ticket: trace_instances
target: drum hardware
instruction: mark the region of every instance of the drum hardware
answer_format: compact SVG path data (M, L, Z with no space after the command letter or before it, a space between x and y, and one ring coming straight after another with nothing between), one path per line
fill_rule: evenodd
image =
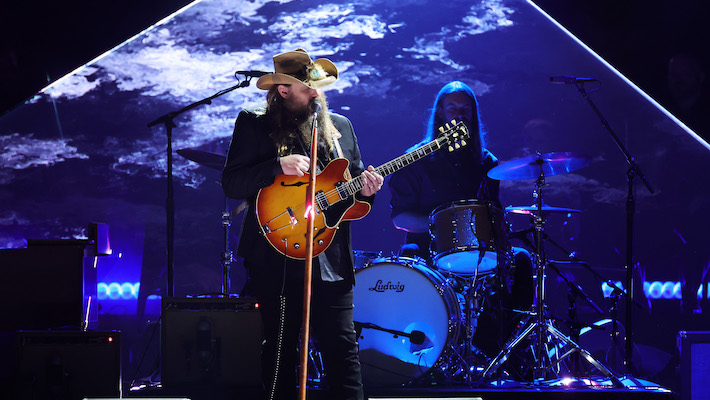
M422 260L402 257L392 257L373 261L355 272L357 284L354 288L354 320L364 322L369 329L361 329L359 333L360 359L364 384L373 387L398 386L412 382L425 381L436 371L448 371L454 346L460 342L462 311L455 292L442 274L427 267Z
M438 270L450 272L462 276L493 274L499 265L507 262L510 255L510 250L505 237L505 223L504 212L487 201L475 200L461 200L442 205L433 210L429 217L430 222L431 250L433 262Z
M546 265L558 274L567 285L569 287L568 296L569 307L568 308L568 319L566 322L568 326L570 334L570 339L575 343L579 343L581 329L586 327L591 328L597 328L592 325L577 321L577 306L576 301L579 297L583 299L599 314L605 313L583 290L580 286L571 281L564 273L562 273L556 265L557 261L551 261ZM577 352L571 357L572 365L570 369L576 378L582 376L580 352Z
M462 287L463 309L464 319L463 354L459 354L458 360L448 367L454 369L454 375L460 374L465 383L470 385L480 379L481 373L477 368L481 366L481 361L482 355L476 348L473 343L474 334L478 326L478 321L485 302L484 294L487 283L487 276L480 280L475 274L473 277L463 278L465 281Z
M382 258L382 251L374 252L376 251L353 250L353 255L354 267L356 270L364 267L370 264L373 260Z
M395 339L399 337L405 337L409 339L412 344L416 345L420 345L424 343L426 336L422 331L417 330L413 330L409 333L402 331L391 329L384 328L374 324L365 322L360 322L354 321L355 329L358 337L360 337L363 329L371 329L380 331L392 334Z
M538 210L537 204L530 206L509 206L505 208L505 212L516 214L531 215ZM566 214L573 213L581 213L581 210L574 209L570 208L565 208L559 207L549 206L543 203L542 209L546 214L557 213L562 213Z
M229 239L230 229L232 222L232 213L229 209L228 200L226 200L226 210L222 212L221 216L223 231L223 247L220 261L222 269L222 295L229 296L231 285L231 277L230 273L231 267L231 263L234 261L233 254L229 247Z
M203 166L220 171L221 172L224 167L226 160L226 156L208 152L194 148L185 148L176 150L176 153L187 159L195 162Z
M538 154L534 156L530 156L507 162L499 165L491 169L487 174L490 178L498 180L516 180L537 179L541 176L551 176L568 173L583 167L590 163L591 159L586 155L578 153L568 152L551 152L553 153Z
M570 288L570 295L573 296L570 300L570 308L574 307L572 301L577 297L581 297L598 313L603 314L602 309L588 296L583 292L581 288L570 281L555 265L571 264L580 265L594 276L597 282L604 282L613 290L609 297L611 304L609 311L611 315L611 331L610 336L612 343L610 347L614 356L624 353L623 349L624 345L623 342L624 336L621 332L618 314L618 306L619 302L626 294L614 281L605 277L589 264L578 258L575 252L570 252L543 232L543 240L552 244L563 253L568 255L568 260L563 261L559 260L549 262L549 264L567 283ZM577 343L579 338L578 334L580 329L602 329L597 326L576 322L570 311L570 316L569 320L564 322L571 324L575 324L577 326L570 326L570 338ZM534 247L527 238L527 234L531 232L531 229L526 229L509 235L509 238L517 238L521 240L531 247ZM632 304L638 307L644 308L638 301L634 300ZM573 365L579 366L580 364L578 357ZM575 369L579 372L579 367Z
M223 248L220 257L220 264L222 272L222 277L221 296L229 296L231 288L231 265L234 261L233 254L230 249L229 242L230 229L232 222L232 216L238 214L245 208L247 202L243 202L230 212L229 201L225 196L225 209L221 214L221 221L223 229ZM181 156L198 164L215 170L222 171L226 161L226 156L208 152L194 148L185 148L175 151Z
M494 179L507 179L511 180L536 178L533 194L536 204L536 210L532 211L535 242L535 265L537 277L537 292L536 301L533 307L534 317L529 317L519 334L512 339L492 361L483 373L483 379L490 379L508 358L513 349L519 346L526 338L531 337L534 362L532 380L534 384L542 384L548 371L558 368L566 358L576 353L613 382L615 386L624 386L612 372L592 357L590 353L580 347L577 343L566 336L555 327L545 308L545 272L548 262L545 256L543 243L545 218L542 189L546 186L545 176L569 172L588 164L588 158L571 153L543 153L538 155L502 164L490 170L488 176ZM559 352L565 348L570 348L563 355ZM556 339L556 343L551 342Z

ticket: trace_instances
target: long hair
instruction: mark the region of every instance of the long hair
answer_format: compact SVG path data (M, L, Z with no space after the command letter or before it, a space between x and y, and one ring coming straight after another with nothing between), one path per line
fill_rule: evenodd
M303 120L298 120L286 109L285 100L278 92L278 85L274 85L267 92L267 101L265 113L270 122L270 128L269 135L276 145L278 149L279 156L283 156L291 154L296 144L296 140L301 139L307 151L310 146L312 118L308 117ZM319 142L320 150L328 150L329 154L333 149L333 137L339 135L328 113L328 108L327 101L323 95L318 95L317 100L321 103L322 108L317 117L319 129Z
M484 138L485 132L483 125L480 119L478 102L475 94L471 88L466 84L460 81L452 81L443 86L438 93L435 99L433 107L430 109L430 113L424 137L421 141L406 151L411 151L420 146L428 143L434 140L438 134L438 128L451 121L443 121L439 116L443 101L446 96L453 93L461 92L466 94L471 100L473 111L471 126L468 126L470 135L469 145L474 153L482 155L485 144Z

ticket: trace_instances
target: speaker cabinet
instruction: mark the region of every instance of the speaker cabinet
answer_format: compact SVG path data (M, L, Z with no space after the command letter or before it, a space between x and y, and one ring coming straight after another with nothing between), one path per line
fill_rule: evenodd
M167 389L189 385L247 386L256 387L261 385L260 375L261 371L260 360L262 333L261 318L256 301L252 299L210 298L164 298L162 308L162 329L161 374L163 386Z
M121 390L120 331L66 331L62 332L42 331L19 331L17 335L16 358L17 364L15 380L15 398L25 400L59 399L64 400L80 400L86 397L120 397Z
M681 383L680 394L681 392L681 400L693 400L708 399L710 394L710 364L710 331L680 331L678 337L680 352L680 364L679 368Z
M0 324L0 330L11 332L22 330L77 329L94 329L98 327L97 287L97 274L94 265L94 250L87 240L30 240L26 249L0 249L0 268L3 278L0 282Z

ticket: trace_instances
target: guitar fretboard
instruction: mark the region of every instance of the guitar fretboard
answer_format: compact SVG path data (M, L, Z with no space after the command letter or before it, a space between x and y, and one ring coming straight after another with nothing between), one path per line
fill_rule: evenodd
M393 173L429 155L441 148L440 138L435 140L397 158L375 168L375 171L384 177ZM362 176L358 176L342 185L338 188L341 198L345 198L361 190L364 186Z

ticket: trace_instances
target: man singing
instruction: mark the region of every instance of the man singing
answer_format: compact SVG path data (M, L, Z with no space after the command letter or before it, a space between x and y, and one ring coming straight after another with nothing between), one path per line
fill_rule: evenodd
M349 171L352 177L362 176L363 188L353 196L372 205L376 193L383 185L383 178L370 166L365 170L351 122L343 116L329 112L322 88L335 82L338 77L337 67L328 59L312 60L305 50L298 49L273 56L275 72L261 77L257 83L258 89L267 90L265 105L254 109L242 110L237 118L226 164L223 171L222 183L225 194L232 198L247 199L249 205L242 225L237 254L243 258L255 294L260 304L265 340L262 356L262 379L270 399L296 399L297 392L298 341L302 318L304 261L289 258L276 251L261 232L255 211L255 198L260 189L272 185L279 174L303 176L309 173L311 129L318 102L322 107L315 117L318 125L318 169L323 170L328 162L336 158L346 158L349 162ZM353 322L353 294L354 274L349 221L342 221L329 247L313 259L312 310L311 327L324 363L331 399L364 399L356 335Z

